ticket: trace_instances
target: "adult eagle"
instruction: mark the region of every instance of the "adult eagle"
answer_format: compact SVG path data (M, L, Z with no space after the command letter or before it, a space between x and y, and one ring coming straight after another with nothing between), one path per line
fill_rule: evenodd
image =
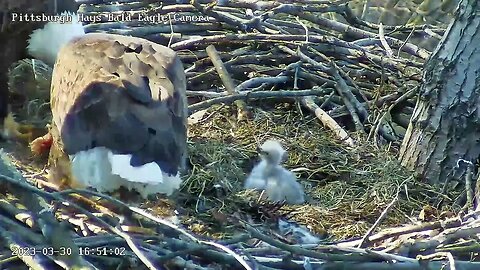
M28 49L40 58L45 57L56 57L51 86L51 107L53 116L50 133L32 143L32 149L38 149L47 144L51 143L49 159L49 178L54 182L74 187L93 187L100 191L113 191L121 186L138 191L143 197L157 193L171 194L181 183L179 173L186 159L187 120L186 79L182 64L174 51L168 48L141 38L101 33L82 34L84 33L70 34L69 41L63 45L57 55L51 53L52 43L45 41L51 39L66 42L64 38L55 37L62 33L76 33L65 29L52 35L52 27L47 24L45 28L33 35ZM76 27L70 24L56 25L63 28ZM34 40L44 41L39 43Z

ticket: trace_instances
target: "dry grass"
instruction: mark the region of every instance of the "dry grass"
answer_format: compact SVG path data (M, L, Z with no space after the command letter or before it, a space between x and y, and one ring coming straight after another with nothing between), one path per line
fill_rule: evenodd
M258 144L269 138L281 140L289 152L289 158L285 166L296 172L305 188L308 195L308 204L301 207L293 207L283 206L276 214L284 214L301 223L306 224L314 231L319 233L327 230L334 238L343 239L362 235L375 221L386 206L396 195L398 186L407 191L408 196L404 195L382 226L392 226L408 222L408 217L416 215L424 205L429 205L438 191L431 187L415 182L409 173L400 166L393 153L366 144L354 149L349 150L337 140L313 117L300 111L291 104L282 104L272 108L255 109L253 120L237 122L234 110L228 106L212 108L205 115L206 120L190 126L190 157L192 169L183 186L180 201L188 210L189 222L203 225L199 226L210 234L222 226L222 222L212 216L212 213L235 214L249 214L255 217L259 213L252 212L252 205L258 197L250 192L242 191L242 183L257 160L255 149Z

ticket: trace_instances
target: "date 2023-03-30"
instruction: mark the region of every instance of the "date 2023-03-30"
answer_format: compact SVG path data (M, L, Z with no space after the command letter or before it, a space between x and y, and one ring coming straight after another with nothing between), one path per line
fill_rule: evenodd
M44 247L40 248L34 247L16 247L12 249L12 256L33 256L37 255L52 256L69 256L73 254L72 248L68 247L61 247L57 249L50 247ZM95 256L122 256L126 255L126 247L98 247L94 248L90 247L78 247L79 255L84 256L94 255Z

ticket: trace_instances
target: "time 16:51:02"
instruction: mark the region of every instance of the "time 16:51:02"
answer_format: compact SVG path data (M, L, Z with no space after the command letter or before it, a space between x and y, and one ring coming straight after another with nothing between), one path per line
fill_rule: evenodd
M87 256L91 255L98 256L122 256L126 255L126 248L124 247L98 247L94 248L90 247L79 247L79 254L82 256Z

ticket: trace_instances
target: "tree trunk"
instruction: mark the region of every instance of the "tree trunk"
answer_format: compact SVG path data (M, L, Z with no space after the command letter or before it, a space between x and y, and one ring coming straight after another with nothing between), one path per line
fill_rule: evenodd
M479 158L480 150L480 0L462 0L453 21L442 40L426 65L422 84L420 90L420 95L400 151L400 159L403 165L431 184L440 183L453 179L458 179L465 174L465 166L457 167L458 159L463 159L474 162Z

